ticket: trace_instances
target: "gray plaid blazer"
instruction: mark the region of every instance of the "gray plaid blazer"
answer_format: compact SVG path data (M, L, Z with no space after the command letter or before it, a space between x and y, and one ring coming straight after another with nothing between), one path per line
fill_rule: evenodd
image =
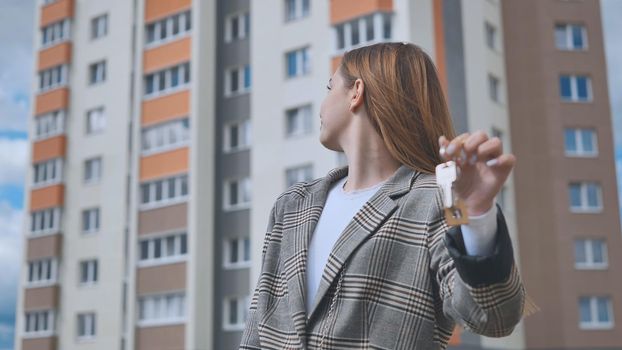
M307 246L321 214L331 184L348 174L348 166L333 168L325 177L295 184L278 196L271 210L262 250L262 267L252 298L239 349L317 349L323 333L323 348L334 349L445 349L456 323L475 333L493 337L508 336L521 319L525 298L525 291L514 261L512 245L501 209L498 205L497 230L494 252L488 256L466 256L459 226L449 227L443 215L441 194L434 175L422 173L403 164L353 217L332 248L310 314L305 313ZM327 316L340 276L341 288L335 300L331 318Z

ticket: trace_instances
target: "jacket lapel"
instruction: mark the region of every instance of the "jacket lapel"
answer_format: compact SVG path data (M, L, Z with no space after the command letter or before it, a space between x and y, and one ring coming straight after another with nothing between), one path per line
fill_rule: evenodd
M308 316L306 314L306 267L309 242L322 212L329 191L333 183L348 174L348 165L332 169L325 177L304 186L303 196L300 200L289 202L284 210L283 223L282 251L283 267L287 282L288 296L291 314L296 330L302 341L302 345L306 344L306 329L307 319L311 318L333 281L338 275L345 261L366 238L378 229L387 218L397 207L395 199L409 191L416 177L419 172L405 165L401 165L396 171L363 206L354 216L339 237L332 249L323 273L318 291L314 298L313 306Z

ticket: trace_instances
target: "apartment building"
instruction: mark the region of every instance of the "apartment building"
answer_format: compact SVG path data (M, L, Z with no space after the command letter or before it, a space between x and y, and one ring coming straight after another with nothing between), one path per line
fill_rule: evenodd
M543 1L503 0L504 39L509 100L510 126L514 152L519 159L515 171L516 215L522 270L526 287L542 310L525 320L525 348L552 349L601 349L622 347L620 318L622 314L622 244L616 184L612 124L604 52L600 5L598 0L572 1L550 0Z
M504 150L517 154L520 163L497 199L504 211L528 289L543 311L521 322L512 335L502 339L483 338L457 327L450 343L456 349L493 349L560 348L574 344L574 334L605 335L599 344L612 346L616 329L613 314L619 314L620 285L613 277L621 245L616 198L602 190L615 188L608 104L597 1L401 0L134 0L130 1L40 0L36 14L36 60L31 121L32 153L25 201L29 214L24 227L25 248L17 310L16 349L237 349L258 275L268 213L277 196L296 182L313 180L346 163L344 154L326 150L319 142L319 110L327 82L346 50L381 41L408 41L419 45L436 61L458 132L481 129L504 140ZM557 315L562 315L556 337L543 334ZM589 47L574 49L576 26ZM534 33L552 33L533 47ZM583 97L589 84L589 101ZM552 289L545 278L558 284Z

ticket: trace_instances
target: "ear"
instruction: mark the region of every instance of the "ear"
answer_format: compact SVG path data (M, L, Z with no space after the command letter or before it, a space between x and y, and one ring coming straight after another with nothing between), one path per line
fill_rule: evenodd
M360 106L364 104L363 96L364 94L364 85L363 81L359 78L357 78L352 88L353 95L352 95L350 103L350 111L353 112Z

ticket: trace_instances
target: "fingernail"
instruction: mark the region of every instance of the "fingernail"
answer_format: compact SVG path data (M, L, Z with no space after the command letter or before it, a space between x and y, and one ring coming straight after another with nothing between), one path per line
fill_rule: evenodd
M477 155L473 155L469 161L469 164L474 165L476 163L477 159Z
M440 155L444 157L445 157L446 153L446 149L444 146L440 148Z
M488 160L486 163L487 166L492 166L490 167L497 165L498 163L498 159L495 158L495 159Z
M447 146L447 153L451 155L455 151L456 147L455 144L450 144L448 148Z
M466 153L465 153L464 149L461 149L460 159L462 164L466 163L467 159Z

